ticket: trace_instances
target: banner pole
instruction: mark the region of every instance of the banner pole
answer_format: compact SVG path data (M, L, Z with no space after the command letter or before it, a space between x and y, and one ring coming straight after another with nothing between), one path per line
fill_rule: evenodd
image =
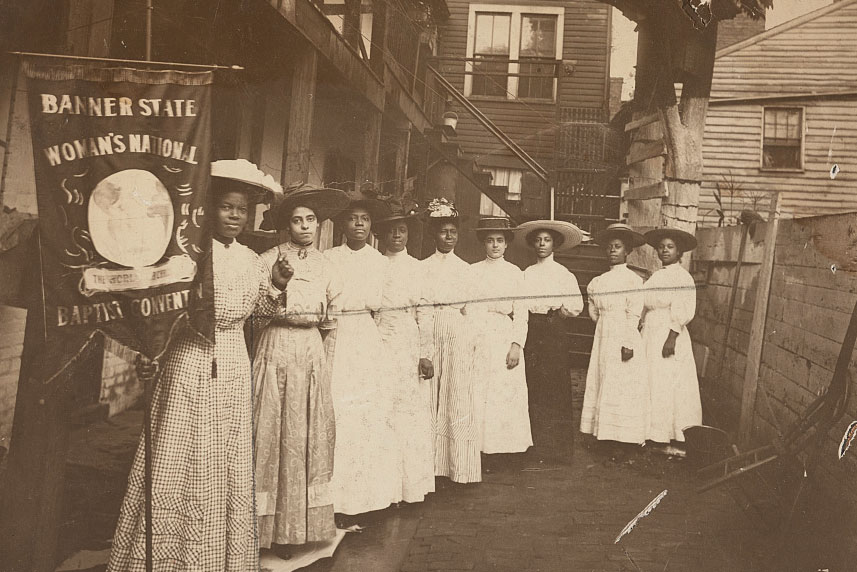
M158 66L196 69L205 70L236 71L243 71L244 67L236 65L229 66L225 66L213 64L202 64L141 60L123 59L83 56L14 51L9 51L8 54L13 55L37 58L70 60L79 61L114 63L135 65Z
M152 519L153 515L152 498L152 454L151 415L152 399L151 380L147 380L144 387L145 411L144 415L145 463L145 513L146 529L145 533L146 565L146 572L153 572L153 524ZM152 19L153 7L152 0L147 0L146 7L146 32L145 55L146 61L151 61L152 37Z

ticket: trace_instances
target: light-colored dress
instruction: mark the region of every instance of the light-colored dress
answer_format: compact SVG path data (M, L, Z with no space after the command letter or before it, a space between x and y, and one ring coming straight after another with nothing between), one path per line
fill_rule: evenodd
M530 424L524 355L523 351L527 337L528 307L524 296L523 273L518 267L502 258L486 259L471 266L475 296L466 309L477 339L475 347L476 363L477 404L480 432L481 450L486 453L511 453L524 452L533 444ZM514 369L507 368L506 358L513 342L520 346L520 361Z
M580 428L581 432L594 435L599 439L641 444L645 442L649 393L645 353L638 327L643 307L642 279L624 264L613 265L606 273L593 279L588 286L588 305L590 317L597 322L587 376ZM621 351L623 347L633 351L633 357L627 361L622 361Z
M212 571L257 572L259 566L253 493L252 408L250 365L242 326L267 288L268 280L256 254L234 240L228 247L213 240L212 253L214 285L215 339L213 346L188 329L179 334L166 358L152 398L153 570L165 572L180 571L207 572ZM144 447L142 438L131 470L108 565L110 572L145 571Z
M684 441L683 429L689 426L702 424L702 412L698 381L690 336L686 326L694 318L696 303L696 288L692 277L680 264L676 263L656 271L644 285L644 309L642 334L647 356L650 392L650 419L648 424L647 439L665 444L671 440ZM678 332L673 356L666 358L662 357L662 350L670 329Z
M402 477L401 486L401 499L407 502L418 502L423 500L426 494L435 490L434 467L434 439L432 429L430 381L419 377L418 366L420 357L432 358L431 335L421 336L427 343L421 345L420 326L417 320L417 309L422 297L422 265L404 250L398 253L388 253L384 255L389 259L388 274L384 287L381 311L376 314L376 321L393 369L392 383L395 432L398 439L398 460Z
M273 314L266 316L256 315L254 320L255 352L253 377L255 385L254 418L255 423L256 483L260 545L266 549L272 544L300 544L332 538L335 534L333 503L330 487L333 470L335 435L334 415L329 376L319 327L329 308L334 309L341 284L323 254L314 248L301 248L289 242L262 253L261 259L267 268L272 268L281 251L295 271L285 291L285 305L281 303ZM277 296L278 292L272 287L269 295Z
M399 472L398 451L393 422L393 395L391 366L373 316L381 307L383 286L389 261L373 247L366 246L356 251L344 244L325 251L329 263L342 275L343 290L337 324L332 376L332 389L336 426L336 440L333 482L334 508L336 512L353 515L381 509L401 500L401 476Z
M481 482L480 432L476 417L477 397L475 389L474 364L474 337L469 319L461 313L467 301L472 299L472 282L470 278L470 266L453 252L447 254L436 252L422 262L425 276L425 297L432 307L426 307L426 319L432 322L434 354L433 358L434 372L431 387L432 408L435 439L435 474L462 483Z

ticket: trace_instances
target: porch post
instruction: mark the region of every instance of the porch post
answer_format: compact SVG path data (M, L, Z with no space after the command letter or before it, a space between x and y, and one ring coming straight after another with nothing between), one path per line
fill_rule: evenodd
M317 78L318 54L313 47L307 46L297 58L291 85L290 107L288 121L288 131L283 168L282 184L287 185L300 181L307 182L309 177L310 149Z

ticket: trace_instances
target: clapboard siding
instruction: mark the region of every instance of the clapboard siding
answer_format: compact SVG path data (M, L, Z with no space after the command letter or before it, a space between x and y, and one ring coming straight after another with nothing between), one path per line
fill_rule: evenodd
M565 8L563 27L563 59L567 62L574 61L573 72L563 77L560 84L559 105L566 107L583 107L602 108L606 103L606 98L610 33L609 24L609 6L593 0L538 1L525 3L501 0L474 3L516 6L560 6ZM526 151L548 168L552 164L556 130L556 103L546 103L528 100L506 100L472 97L473 103ZM509 164L512 156L502 144L462 109L456 109L459 115L457 139L466 155L480 158L483 164ZM471 1L452 0L447 2L450 13L449 19L440 29L438 54L443 58L466 58L468 17ZM464 89L464 63L440 59L438 66L441 72L459 91Z
M715 64L712 91L712 99L827 92L857 89L857 18L857 0L843 0L718 52Z
M705 225L717 224L714 192L719 183L724 190L732 188L737 190L733 210L738 212L752 206L753 200L768 191L776 190L784 193L782 202L783 216L797 217L857 210L857 130L857 101L814 100L806 99L788 103L805 109L804 172L773 172L760 170L763 105L742 104L712 104L708 111L703 149L704 165L703 183L700 198L700 222ZM766 196L757 201L757 207L766 212L768 201ZM834 163L840 167L840 173L832 180L829 171ZM728 192L724 192L723 200L727 208L730 198Z

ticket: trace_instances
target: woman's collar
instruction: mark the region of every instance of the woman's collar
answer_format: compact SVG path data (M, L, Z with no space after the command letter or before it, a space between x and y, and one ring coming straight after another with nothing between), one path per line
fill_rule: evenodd
M554 254L552 251L547 257L541 258L537 258L537 264L548 264L554 261Z

